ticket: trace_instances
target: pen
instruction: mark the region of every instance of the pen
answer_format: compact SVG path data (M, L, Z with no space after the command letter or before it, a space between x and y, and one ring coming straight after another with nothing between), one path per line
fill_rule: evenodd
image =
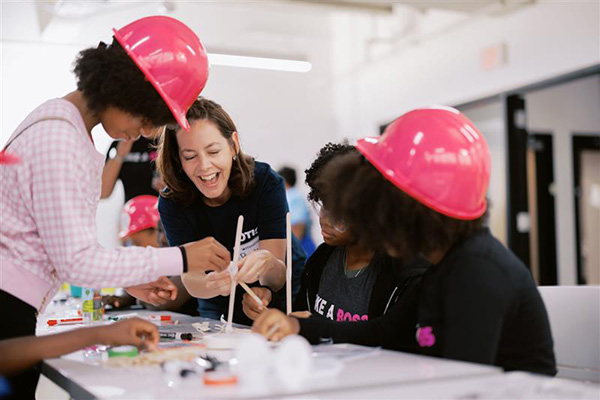
M171 332L159 332L159 335L161 339L170 339L185 340L189 340L189 341L193 340L193 336L192 333Z
M69 318L49 319L47 322L48 326L62 325L75 324L83 323L84 322L82 317L71 317L73 318Z

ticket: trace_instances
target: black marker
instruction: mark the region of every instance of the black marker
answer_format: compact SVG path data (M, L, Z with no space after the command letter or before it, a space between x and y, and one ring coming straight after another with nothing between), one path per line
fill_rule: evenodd
M160 338L163 339L170 339L185 340L189 340L189 341L193 340L193 336L192 333L169 332L168 332L159 332Z

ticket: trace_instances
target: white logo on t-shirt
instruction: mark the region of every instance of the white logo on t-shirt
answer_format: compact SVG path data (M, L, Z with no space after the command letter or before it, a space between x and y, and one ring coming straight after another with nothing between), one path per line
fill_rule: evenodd
M242 233L240 248L240 259L245 257L250 253L259 249L259 241L258 228L255 228L248 231Z

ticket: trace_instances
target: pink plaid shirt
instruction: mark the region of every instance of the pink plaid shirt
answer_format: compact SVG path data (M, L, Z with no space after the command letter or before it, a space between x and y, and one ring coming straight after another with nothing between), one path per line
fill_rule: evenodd
M93 288L126 286L153 281L163 275L178 275L182 273L182 258L178 248L126 247L106 250L98 243L95 217L100 194L104 156L97 152L88 134L78 109L71 103L62 99L55 99L46 102L33 111L16 130L13 137L30 124L10 145L8 150L23 160L22 164L0 167L0 288L41 311L63 282ZM61 118L41 121L31 125L35 121L46 118Z

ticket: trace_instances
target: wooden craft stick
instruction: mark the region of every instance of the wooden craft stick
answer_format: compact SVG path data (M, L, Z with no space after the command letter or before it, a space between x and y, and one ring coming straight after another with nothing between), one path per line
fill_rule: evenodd
M239 281L239 285L247 292L258 305L263 306L264 306L261 300L255 293L245 282Z

